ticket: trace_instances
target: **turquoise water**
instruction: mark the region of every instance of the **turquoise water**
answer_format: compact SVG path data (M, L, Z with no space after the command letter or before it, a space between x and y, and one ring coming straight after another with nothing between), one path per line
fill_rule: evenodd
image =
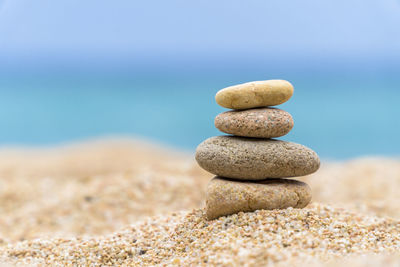
M158 72L133 72L122 75L36 75L28 76L8 75L0 80L0 142L1 146L18 145L47 145L105 136L132 136L141 137L185 149L193 150L198 144L208 137L221 134L214 128L213 120L216 115L224 110L215 103L214 96L218 89L234 84L254 80L280 77L291 81L295 87L295 93L291 100L280 107L291 113L295 121L295 126L291 133L281 139L297 142L313 148L324 158L343 159L359 156L372 155L399 156L400 152L399 138L400 134L400 75L384 73L326 73L318 72L305 74L295 72L277 76L268 76L262 73L230 72L225 73L199 72L176 73L172 72L166 73Z

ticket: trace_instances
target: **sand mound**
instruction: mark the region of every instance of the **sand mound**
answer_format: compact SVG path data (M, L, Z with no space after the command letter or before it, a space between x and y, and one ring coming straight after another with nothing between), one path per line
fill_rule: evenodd
M256 264L270 262L290 263L294 262L335 259L343 255L351 255L352 264L367 262L390 262L398 260L397 256L381 255L398 249L399 224L395 219L400 219L398 192L400 185L400 159L366 158L343 162L322 162L321 170L315 174L301 179L309 184L313 191L313 205L303 211L293 210L272 212L262 211L224 218L210 223L204 221L202 209L190 213L191 209L203 208L206 184L212 176L199 168L190 153L182 153L132 140L104 140L55 148L39 149L9 149L0 151L0 252L4 261L55 262L62 264L72 261L91 259L95 262L111 263L120 259L125 264L133 264L157 262L161 264L177 263L186 264L204 262L205 256L208 263L232 262L239 264L243 261ZM357 254L380 253L370 261ZM335 221L348 225L330 229ZM117 232L130 224L134 225L123 232ZM327 232L315 234L318 229ZM118 250L122 258L114 255ZM109 247L102 252L101 246ZM166 214L177 212L175 216ZM80 258L88 254L88 259Z
M7 260L11 259L28 264L75 265L133 265L137 266L163 264L192 265L242 265L247 264L255 266L271 263L296 265L343 258L367 253L394 252L400 250L400 221L356 214L342 209L336 209L326 205L314 204L303 210L293 209L269 211L262 210L252 213L241 213L211 221L205 220L204 210L195 210L189 213L183 212L164 217L152 218L144 222L136 224L124 230L105 237L74 239L43 239L21 242L7 248L2 251Z

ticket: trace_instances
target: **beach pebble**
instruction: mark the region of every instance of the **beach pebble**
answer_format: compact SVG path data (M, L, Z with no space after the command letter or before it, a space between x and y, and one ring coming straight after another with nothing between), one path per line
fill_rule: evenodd
M278 178L302 176L310 174L318 170L320 163L318 155L312 150L302 145L290 142L271 139L261 139L231 136L218 136L209 138L200 144L196 150L196 159L199 165L204 169L216 175L231 178L250 180L260 180L268 178Z
M263 209L269 210L274 209L282 209L290 207L297 208L304 208L311 200L311 188L306 184L297 180L279 179L270 179L254 182L249 182L230 180L225 179L221 177L216 177L208 183L206 195L206 215L209 220L223 216L241 212L248 212Z
M294 90L292 85L288 81L282 80L268 80L264 81L255 81L228 87L217 92L215 99L218 104L223 107L233 109L246 109L258 107L271 106L279 105L289 100L292 95Z
M258 109L239 110L229 111L219 114L215 119L215 126L222 132L239 136L263 138L270 138L283 136L290 132L294 123L292 117L288 112L274 108L256 108Z

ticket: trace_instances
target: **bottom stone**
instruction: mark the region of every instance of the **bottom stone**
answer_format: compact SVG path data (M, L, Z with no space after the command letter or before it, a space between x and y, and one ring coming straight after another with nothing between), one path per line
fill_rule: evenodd
M210 181L207 188L206 197L206 214L208 219L214 219L219 217L236 213L254 211L260 209L282 209L290 207L297 208L303 208L310 202L312 196L310 187L306 183L291 179L267 179L259 181L244 181L232 180L217 176Z

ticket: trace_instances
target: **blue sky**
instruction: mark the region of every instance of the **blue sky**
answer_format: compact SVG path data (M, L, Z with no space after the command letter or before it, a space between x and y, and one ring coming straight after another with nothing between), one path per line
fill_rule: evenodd
M277 57L320 57L329 58L344 57L377 59L382 58L400 60L400 2L396 0L346 0L326 1L312 0L290 1L271 1L261 0L247 1L225 0L180 1L84 0L0 0L0 56L11 58L26 58L37 56L53 58L53 56L78 57L82 55L97 57L124 58L124 57L145 59L149 58L234 57L242 56Z
M400 50L400 0L303 0L299 1L237 0L160 1L106 0L0 0L0 144L47 144L111 134L136 134L171 144L192 148L207 137L219 134L213 125L213 117L221 111L213 100L216 91L226 86L253 80L278 78L290 80L296 87L295 99L288 104L288 111L294 115L297 125L288 140L294 140L314 148L324 156L344 157L365 154L398 154L397 141L399 134L397 123L399 86Z

